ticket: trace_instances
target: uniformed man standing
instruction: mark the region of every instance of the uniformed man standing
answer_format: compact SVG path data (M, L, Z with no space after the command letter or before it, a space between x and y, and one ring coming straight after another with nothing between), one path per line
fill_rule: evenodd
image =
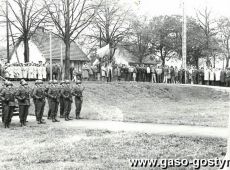
M38 80L35 81L35 86L32 91L31 93L31 97L33 100L35 111L36 121L38 121L37 112L37 107L35 106L36 104L36 98L34 96L34 92L36 89L37 87L38 89Z
M72 120L69 116L71 110L71 106L73 101L72 99L72 95L70 86L70 82L71 81L67 80L65 81L66 85L63 89L62 87L61 94L61 95L63 99L64 109L64 113L65 119L66 121L71 120Z
M35 103L34 102L35 106L35 110L37 118L38 124L42 124L46 123L42 121L43 113L44 113L45 101L45 89L40 86L43 84L42 80L38 80L36 82L37 84L37 88L34 89L33 94L34 99Z
M59 122L56 118L58 109L59 99L59 88L57 88L57 86L58 82L55 80L53 80L53 82L50 86L49 90L48 91L48 97L50 98L50 102L51 116L52 122Z
M72 95L75 96L75 105L76 109L75 111L76 119L80 119L80 114L82 106L83 99L83 95L82 94L85 88L85 86L84 88L81 84L81 81L79 80L76 81L76 86L74 87L72 91Z
M2 122L4 122L4 113L5 113L4 109L6 104L5 103L1 98L2 102ZM8 81L6 81L3 83L3 87L1 88L0 89L0 93L4 90L6 89L6 84L7 86Z
M64 100L62 95L60 95L60 118L64 118ZM66 85L65 81L61 81L60 84L60 94L62 90L62 89L66 87Z
M4 109L4 124L5 128L9 128L10 122L11 124L11 119L13 115L13 113L15 106L15 92L13 88L13 84L11 82L7 82L6 87L1 93L0 95L2 100L3 100L5 104Z
M51 119L51 105L50 100L51 100L49 96L48 95L49 88L50 88L53 81L51 79L48 83L48 84L45 88L45 92L47 99L49 108L48 111L47 115L47 119Z
M19 115L21 126L26 126L26 122L28 114L30 103L30 92L28 87L28 83L24 80L21 81L21 86L16 93L16 98L18 99L19 111Z

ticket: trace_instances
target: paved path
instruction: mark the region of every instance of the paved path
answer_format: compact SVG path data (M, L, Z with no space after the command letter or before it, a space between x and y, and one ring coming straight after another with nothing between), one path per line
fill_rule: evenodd
M228 138L228 128L210 127L194 126L180 125L158 124L146 123L124 122L112 121L90 120L82 120L84 119L78 120L65 121L61 118L59 123L53 123L49 120L46 120L47 124L51 125L55 127L61 127L59 126L65 127L81 129L90 129L107 130L117 132L123 131L128 132L137 132L160 135L168 135L189 136L212 137ZM32 125L41 126L43 125L37 125L36 121L34 116L29 116L28 118L29 122L28 125ZM11 126L19 126L19 120L17 115L13 119L13 124L15 124Z

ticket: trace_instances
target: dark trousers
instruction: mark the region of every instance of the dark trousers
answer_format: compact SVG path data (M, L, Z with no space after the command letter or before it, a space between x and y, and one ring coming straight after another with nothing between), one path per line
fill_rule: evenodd
M162 81L162 75L160 74L158 74L156 75L157 79L157 83L161 83Z
M64 116L64 104L62 96L60 99L60 116Z
M51 118L51 100L50 99L46 99L48 100L48 107L49 105L48 113L47 117L50 118Z
M39 121L42 119L44 111L45 103L45 101L41 100L35 100L35 114L38 122Z
M34 97L33 100L35 111L36 120L38 121L37 110L36 103L36 99Z
M21 123L25 123L27 119L29 107L29 105L19 105L19 115L20 121Z
M146 81L149 82L150 82L151 78L151 73L146 73Z
M72 102L68 99L63 99L64 107L64 113L65 117L69 117L69 115L71 110L71 106Z
M76 110L75 111L76 117L79 117L80 115L81 110L82 106L82 101L79 97L75 97L75 104Z
M47 81L51 80L50 79L50 74L48 72L46 76Z
M4 123L5 125L9 125L11 121L12 115L13 117L14 106L10 106L6 105L4 107Z
M2 103L2 122L4 122L4 116L6 104L3 102Z
M56 101L52 100L50 102L51 116L52 119L55 119L57 115L58 109L58 104L60 104Z

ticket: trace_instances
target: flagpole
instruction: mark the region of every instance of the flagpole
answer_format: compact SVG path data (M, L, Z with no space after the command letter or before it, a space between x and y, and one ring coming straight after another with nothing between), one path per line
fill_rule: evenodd
M8 0L6 0L5 4L6 2L6 32L7 38L6 36L7 40L7 63L11 62L10 61L9 46L9 27L8 12Z
M50 30L50 80L52 80L52 33Z
M61 72L61 80L63 80L62 72L63 72L63 61L62 48L62 42L61 45L61 54L60 58L61 62L60 60L61 68L62 69Z
M185 4L183 0L183 20L182 33L183 37L182 38L182 55L183 67L185 71L185 83L187 82L187 78L186 71L187 67L186 60L186 25L187 23L185 9Z

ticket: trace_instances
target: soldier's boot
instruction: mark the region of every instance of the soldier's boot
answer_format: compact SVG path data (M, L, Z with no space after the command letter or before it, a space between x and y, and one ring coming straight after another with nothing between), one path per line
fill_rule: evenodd
M55 122L55 117L52 116L52 122Z
M23 126L26 126L26 122L28 121L24 120L23 122Z
M7 128L7 124L5 123L4 122L4 127Z
M40 120L40 124L46 124L46 121L45 123L44 119L41 118Z
M10 124L11 123L7 123L7 128L9 128Z
M42 124L42 123L41 119L36 120L38 121L37 124Z
M70 115L67 116L68 120L72 120L73 119L68 116Z
M65 121L69 121L68 117L69 116L65 115Z
M55 122L60 122L60 121L55 118Z

